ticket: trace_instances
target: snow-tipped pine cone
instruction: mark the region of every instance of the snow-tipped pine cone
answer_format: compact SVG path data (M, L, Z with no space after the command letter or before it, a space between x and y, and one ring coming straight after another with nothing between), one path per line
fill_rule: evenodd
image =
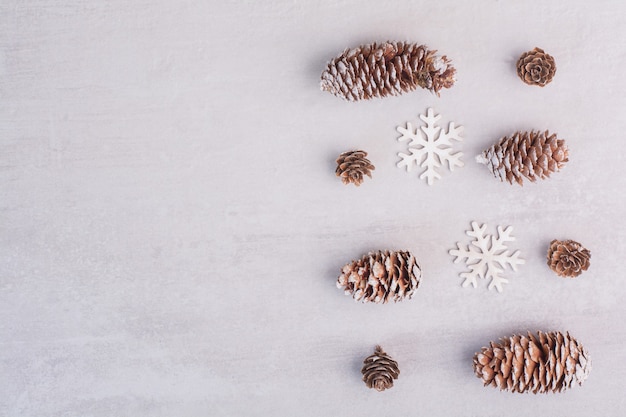
M485 386L489 385L504 390L521 393L529 392L538 393L560 392L569 389L575 383L581 385L586 379L591 369L591 363L589 355L582 345L568 333L554 332L544 333L540 331L535 335L529 331L528 336L518 335L502 338L500 342L491 342L489 347L485 347L473 357L474 370L477 377L482 379Z
M547 256L547 262L551 270L555 272L558 276L573 278L578 276L589 268L591 255L589 250L585 248L578 242L571 240L560 241L555 239L550 244Z
M337 160L336 176L340 177L343 183L346 184L352 183L357 186L360 186L364 179L365 175L372 177L371 172L375 168L367 157L367 152L360 150L341 153Z
M344 290L347 295L352 295L355 301L379 303L396 302L407 298L411 298L419 286L421 277L421 269L414 256L409 251L386 251L371 252L363 257L344 266L337 281L337 287Z
M502 181L507 181L511 184L515 181L522 186L524 177L534 183L537 178L542 179L548 178L551 173L559 171L568 160L569 152L564 139L558 139L556 134L550 134L548 130L544 132L534 131L517 132L510 136L506 136L481 154L476 157L477 162L487 165L494 176Z
M446 56L436 55L436 50L429 50L426 46L413 43L401 42L383 42L363 45L352 49L348 49L330 61L321 76L320 88L348 101L354 101L379 97L393 96L412 91L419 87L429 90L439 96L439 91L443 88L450 88L454 84L456 71Z
M392 359L388 354L384 352L380 346L376 346L375 352L364 360L364 365L362 369L363 380L369 388L373 388L380 392L393 387L393 380L398 379L399 373L400 373L397 362Z
M532 51L528 51L522 54L517 62L517 75L527 84L543 87L553 80L556 70L556 66L554 58L539 48L535 47Z

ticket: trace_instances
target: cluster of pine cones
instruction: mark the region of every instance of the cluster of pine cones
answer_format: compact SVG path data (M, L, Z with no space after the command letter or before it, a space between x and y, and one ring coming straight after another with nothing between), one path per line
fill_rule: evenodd
M421 87L439 95L440 90L454 86L456 71L446 56L440 56L423 45L401 42L386 42L369 44L345 51L329 62L322 76L320 88L348 101L366 100L378 97L395 96ZM591 362L585 349L569 333L541 332L516 335L493 342L474 356L474 372L484 383L503 390L538 393L559 392L568 389L575 383L582 384L591 370ZM420 285L421 269L414 256L409 251L380 251L371 253L344 266L336 284L357 301L383 303L411 298ZM565 141L549 131L516 132L504 137L476 158L477 162L485 164L496 178L511 184L548 178L551 173L559 171L569 159ZM563 277L576 277L589 268L590 252L577 242L570 240L563 241L553 240L548 250L547 263L554 272ZM552 81L556 71L555 59L538 47L521 55L517 63L517 75L527 84L543 87ZM374 353L366 358L362 370L363 380L368 387L380 391L391 388L400 373L398 365L380 346L376 346ZM357 150L342 153L337 159L336 175L346 184L361 185L365 177L370 177L375 167L367 157L367 151Z
M320 89L348 101L368 100L372 98L394 96L415 90L419 87L426 89L438 95L442 89L452 87L456 80L456 70L446 56L437 55L437 51L431 50L426 46L407 42L382 42L362 45L353 49L348 48L328 63L321 76ZM517 74L525 83L542 87L551 82L556 72L556 66L554 58L539 48L535 48L522 54L517 63Z
M518 335L502 338L500 342L492 342L474 355L473 362L475 375L483 381L485 386L491 386L503 390L520 393L553 393L568 390L575 384L582 385L587 378L591 369L591 360L587 351L579 342L568 333L539 331L535 334L530 332L526 335ZM376 346L374 353L366 358L362 368L363 380L368 387L381 391L391 388L400 373L398 363L389 356L380 346Z
M349 101L353 101L398 95L421 87L439 95L440 89L453 87L456 71L446 56L440 56L424 45L404 42L385 42L368 44L346 50L329 62L321 77L321 89ZM557 139L556 135L545 132L526 131L503 137L500 141L477 157L477 161L487 165L497 179L522 185L524 178L532 182L549 177L550 173L559 171L568 160L568 150L563 139ZM538 47L522 54L517 63L517 73L524 82L531 85L546 86L553 78L557 69L554 58ZM370 177L374 167L366 157L367 153L361 150L341 154L337 160L336 173L346 185L351 183L359 187L366 175Z

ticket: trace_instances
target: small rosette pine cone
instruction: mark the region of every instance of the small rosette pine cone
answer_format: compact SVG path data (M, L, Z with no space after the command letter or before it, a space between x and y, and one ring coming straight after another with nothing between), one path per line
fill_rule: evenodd
M591 361L589 355L582 345L567 333L555 332L544 333L540 331L535 335L529 331L528 336L516 335L501 339L500 343L491 342L489 347L482 348L481 352L476 353L473 360L475 375L484 381L485 386L489 385L504 390L521 393L529 392L538 393L560 392L571 388L574 383L581 385L586 380L591 369Z
M547 84L552 81L556 71L556 66L554 58L550 55L545 53L542 49L536 47L531 51L526 52L522 54L517 63L517 75L527 84L543 87Z
M337 160L336 176L340 177L343 183L346 184L352 183L357 186L360 186L364 179L365 174L366 175L372 178L371 171L375 169L374 165L366 158L367 152L360 150L341 153Z
M454 84L456 71L446 56L435 55L437 51L429 50L426 46L413 43L401 42L385 42L363 45L352 49L348 49L330 61L321 76L320 88L348 101L354 101L379 97L393 96L412 91L419 87L426 89L438 95L441 88L450 88Z
M376 346L375 352L364 360L364 365L362 369L363 380L369 388L373 388L380 392L393 387L393 380L398 379L399 373L400 373L397 362L384 352L380 346Z
M591 255L589 250L585 248L578 242L571 240L562 241L554 240L550 244L547 256L547 262L551 270L555 272L558 276L573 278L578 276L589 268Z
M337 287L343 289L347 295L352 295L355 301L379 303L396 302L413 296L420 283L421 275L421 270L414 256L409 251L386 251L371 252L365 256L344 266L337 281Z
M569 152L564 139L558 139L556 134L550 134L548 130L544 132L536 131L517 132L510 136L505 136L498 142L476 157L477 162L487 165L496 178L511 183L516 182L522 186L524 177L534 183L537 178L542 179L548 178L551 173L559 171L568 160Z

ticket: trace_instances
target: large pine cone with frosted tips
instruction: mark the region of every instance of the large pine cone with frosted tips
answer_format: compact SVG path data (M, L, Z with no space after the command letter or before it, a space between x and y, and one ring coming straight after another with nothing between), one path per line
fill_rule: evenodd
M555 332L544 333L540 331L536 335L529 332L528 336L516 335L501 339L500 343L491 342L489 347L485 347L474 356L474 370L477 377L483 380L485 386L489 385L504 390L521 393L527 392L538 393L560 392L571 388L574 383L581 385L586 380L591 369L591 363L589 355L582 345L567 333Z
M437 51L429 50L426 46L413 43L401 42L385 42L364 45L351 49L347 49L341 54L329 62L321 77L320 89L329 92L348 101L354 101L379 97L393 96L412 91L419 87L426 89L438 95L441 88L450 88L454 84L456 71L446 56L435 55Z
M547 262L550 268L559 276L573 278L578 276L589 268L591 255L589 250L585 248L578 242L571 240L561 241L557 240L553 240L550 244L547 257Z
M352 295L355 301L379 303L396 302L413 296L420 283L421 275L421 270L414 256L409 251L386 251L371 252L359 260L353 261L343 267L336 286L343 289L347 295Z
M357 186L360 186L364 179L365 175L372 177L371 172L375 168L367 157L367 152L360 150L356 151L343 152L337 159L336 176L340 177L345 185L346 184L352 183Z
M393 387L394 380L398 378L400 372L398 366L397 362L384 352L380 346L376 346L375 352L364 360L364 365L362 369L363 380L369 388L373 388L380 392Z
M556 70L556 66L554 58L550 55L546 53L541 49L536 47L531 51L526 52L522 54L517 63L517 72L519 77L527 84L543 87L553 80Z
M506 136L481 154L476 157L477 162L487 165L496 178L508 181L511 185L514 181L523 186L524 177L534 183L537 178L542 179L548 178L551 173L559 171L568 160L568 149L563 139L558 139L556 134L550 134L548 130L544 131L517 132L510 136Z

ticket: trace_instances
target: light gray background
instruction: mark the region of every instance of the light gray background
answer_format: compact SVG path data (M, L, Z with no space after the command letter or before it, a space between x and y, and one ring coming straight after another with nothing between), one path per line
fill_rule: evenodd
M626 8L621 1L472 1L267 2L3 0L0 11L0 416L282 416L501 415L614 416L626 413L623 382L626 377L624 251L625 124ZM458 70L458 84L438 97L422 90L396 98L349 104L319 90L318 79L327 61L347 47L385 39L421 42L450 56ZM472 372L472 354L491 340L518 331L567 329L589 349L595 366L586 384L561 395L515 395L484 387ZM532 128L553 130L568 141L571 157L565 169L546 182L518 187L498 182L472 157L505 134ZM334 286L340 267L372 249L408 249L415 253L424 268L424 281L413 300L393 305L358 305ZM465 167L431 186L395 167L399 145L395 128L432 107L447 120L465 126ZM472 220L515 228L516 243L527 261L500 295L485 288L464 289L448 250L463 240ZM554 238L579 240L593 252L591 269L576 280L559 279L545 265L546 246ZM361 361L379 343L401 364L401 376L392 390L382 393L366 389L360 378ZM554 55L559 66L554 82L544 89L524 85L515 74L515 59L537 45ZM359 188L344 185L334 176L335 158L341 151L364 148L376 166L374 177Z

